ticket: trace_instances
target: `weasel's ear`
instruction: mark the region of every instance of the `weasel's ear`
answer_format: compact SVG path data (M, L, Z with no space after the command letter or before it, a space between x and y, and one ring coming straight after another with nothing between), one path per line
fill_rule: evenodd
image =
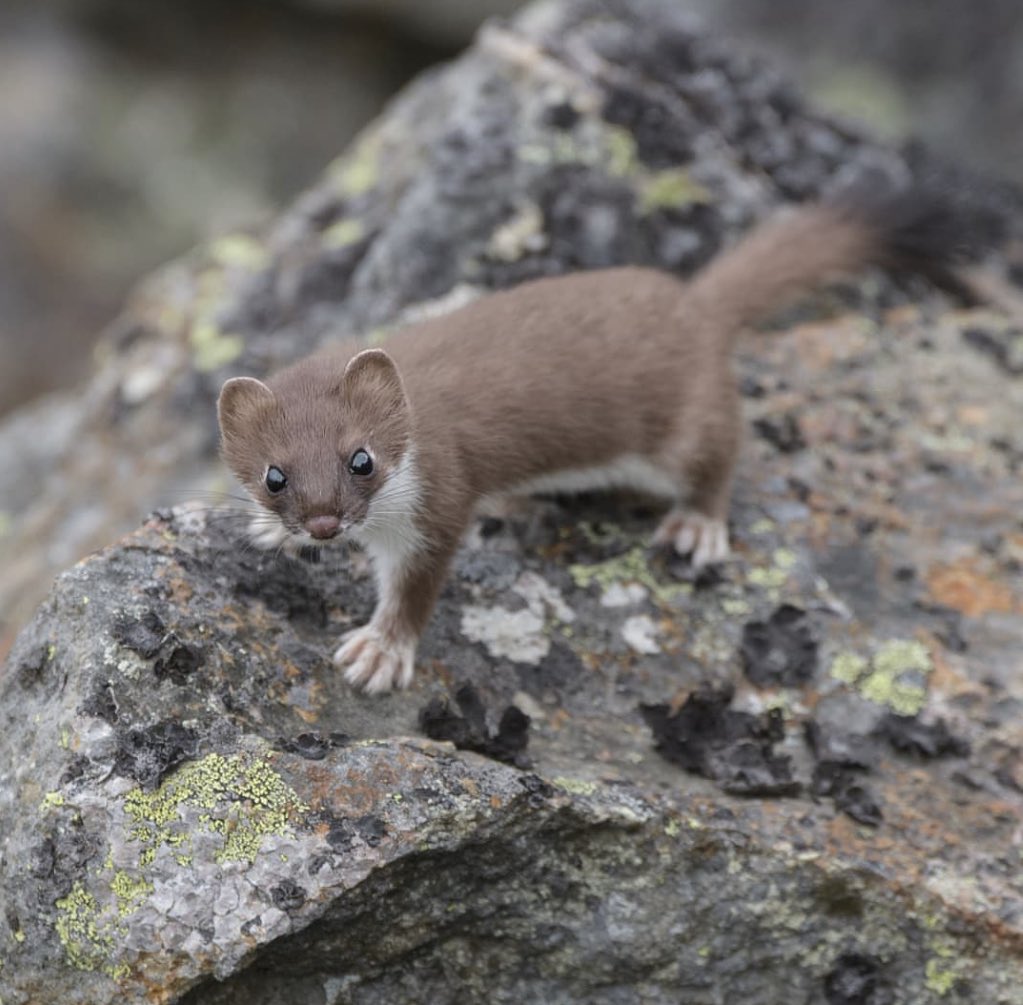
M274 395L268 386L257 379L249 377L238 377L227 380L221 390L218 401L218 419L222 435L226 438L242 434L247 426L257 418L260 413L274 403Z
M409 410L403 383L393 360L383 349L371 348L358 353L347 363L342 380L342 388L345 398L359 408L380 408L389 416Z

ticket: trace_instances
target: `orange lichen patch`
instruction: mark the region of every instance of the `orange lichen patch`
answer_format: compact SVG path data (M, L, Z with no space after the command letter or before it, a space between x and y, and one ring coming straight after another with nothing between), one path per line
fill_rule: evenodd
M182 608L187 606L194 594L194 588L179 565L176 563L172 566L164 566L156 569L156 576L169 591L169 599Z
M929 572L926 581L931 598L936 602L972 617L990 613L1010 613L1023 608L1020 600L1007 585L993 578L980 568L980 562L971 556L952 563L935 565Z

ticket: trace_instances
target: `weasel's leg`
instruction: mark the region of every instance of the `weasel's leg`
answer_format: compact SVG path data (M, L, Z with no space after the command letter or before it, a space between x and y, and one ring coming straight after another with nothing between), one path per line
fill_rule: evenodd
M393 553L367 542L367 549L372 560L378 589L377 605L369 623L346 634L333 657L334 665L345 669L345 680L368 693L384 693L396 688L407 688L413 680L415 654L418 640L428 621L446 574L448 565L458 542L457 536L439 548L435 545L397 560Z
M737 451L737 436L729 427L715 429L716 434L703 439L695 456L688 457L681 466L681 483L687 487L688 507L675 506L662 520L653 538L655 544L671 544L679 555L690 556L692 565L696 568L727 560L730 554L727 521L732 477Z

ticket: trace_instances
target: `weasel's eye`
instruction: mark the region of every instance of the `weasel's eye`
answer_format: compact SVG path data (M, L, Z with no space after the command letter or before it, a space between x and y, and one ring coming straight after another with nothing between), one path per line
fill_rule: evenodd
M276 494L282 491L287 484L287 478L283 472L275 466L270 466L265 476L265 484L268 491L272 494Z
M371 474L374 466L372 459L366 450L362 449L358 449L353 454L349 462L349 471L353 474L359 476L367 476Z

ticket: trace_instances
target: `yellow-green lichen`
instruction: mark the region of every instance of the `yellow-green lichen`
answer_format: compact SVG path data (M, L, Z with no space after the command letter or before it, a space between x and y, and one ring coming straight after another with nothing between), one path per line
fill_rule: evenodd
M223 835L224 843L215 857L218 863L255 860L266 837L290 833L293 821L307 809L262 755L238 754L230 756L212 754L200 760L187 764L163 782L155 792L147 793L136 787L125 798L125 811L136 823L129 836L143 845L140 861L152 861L160 845L176 847L188 843L189 824L185 819L186 810L204 810L196 818L197 826L210 833Z
M563 164L578 164L594 166L607 159L607 142L602 143L592 134L583 135L564 133L556 133L545 136L542 142L526 143L517 148L516 155L520 162L540 165Z
M244 348L244 342L241 336L223 333L211 320L198 320L192 327L190 333L190 343L194 352L194 365L199 372L211 372L231 362L240 356Z
M928 960L925 966L925 986L931 991L942 997L948 994L954 987L958 979L958 975L953 967L949 966L937 957Z
M362 195L372 189L378 176L379 154L379 134L369 133L363 135L348 152L331 165L329 172L341 194L351 197Z
M598 791L598 787L596 783L586 780L562 776L553 779L553 783L563 790L573 795L586 796L590 796L594 794Z
M103 970L110 965L110 955L115 942L110 931L111 925L100 921L100 909L96 899L77 881L69 894L56 902L57 913L56 930L70 964L78 969L88 971Z
M41 809L47 809L61 807L66 803L64 797L59 791L50 791L45 794L41 804Z
M357 219L345 218L336 222L324 230L321 238L323 245L326 249L337 250L345 248L358 242L364 238L366 232L364 223Z
M830 672L833 677L856 688L864 697L901 715L915 715L921 710L926 699L926 679L933 669L931 658L925 646L918 641L897 639L886 642L875 654L869 663L861 656L851 653L839 654L832 663Z
M651 174L640 184L640 208L643 213L649 213L658 209L708 203L711 199L711 194L706 188L693 180L688 171L681 169L668 169Z
M840 681L851 685L856 683L865 673L868 669L869 665L868 661L857 653L844 652L836 656L831 665L830 670L831 676Z
M529 252L539 250L546 244L546 238L543 232L544 222L542 210L535 204L530 204L523 207L494 231L488 243L487 252L489 257L508 262L517 261Z
M734 619L747 618L751 612L751 605L745 598L739 597L726 597L721 598L720 604L722 612L727 616Z
M780 548L775 550L771 557L771 565L767 567L759 567L752 570L747 578L749 582L770 592L778 591L784 586L797 560L796 554L787 549Z
M269 262L269 255L264 246L251 236L243 234L233 234L221 237L213 241L208 247L208 252L212 260L220 265L254 271L265 268Z
M117 898L119 916L124 917L136 910L142 900L154 891L153 884L140 877L134 877L122 870L116 873L110 884L111 889Z
M650 569L645 548L637 546L619 556L594 564L574 564L569 567L569 572L577 586L584 589L594 584L604 590L617 583L635 582L645 587L657 600L666 601L691 592L690 584L666 584L658 581Z
M621 177L632 174L637 170L639 163L636 142L632 134L625 128L618 126L609 126L606 130L608 169L610 174Z

